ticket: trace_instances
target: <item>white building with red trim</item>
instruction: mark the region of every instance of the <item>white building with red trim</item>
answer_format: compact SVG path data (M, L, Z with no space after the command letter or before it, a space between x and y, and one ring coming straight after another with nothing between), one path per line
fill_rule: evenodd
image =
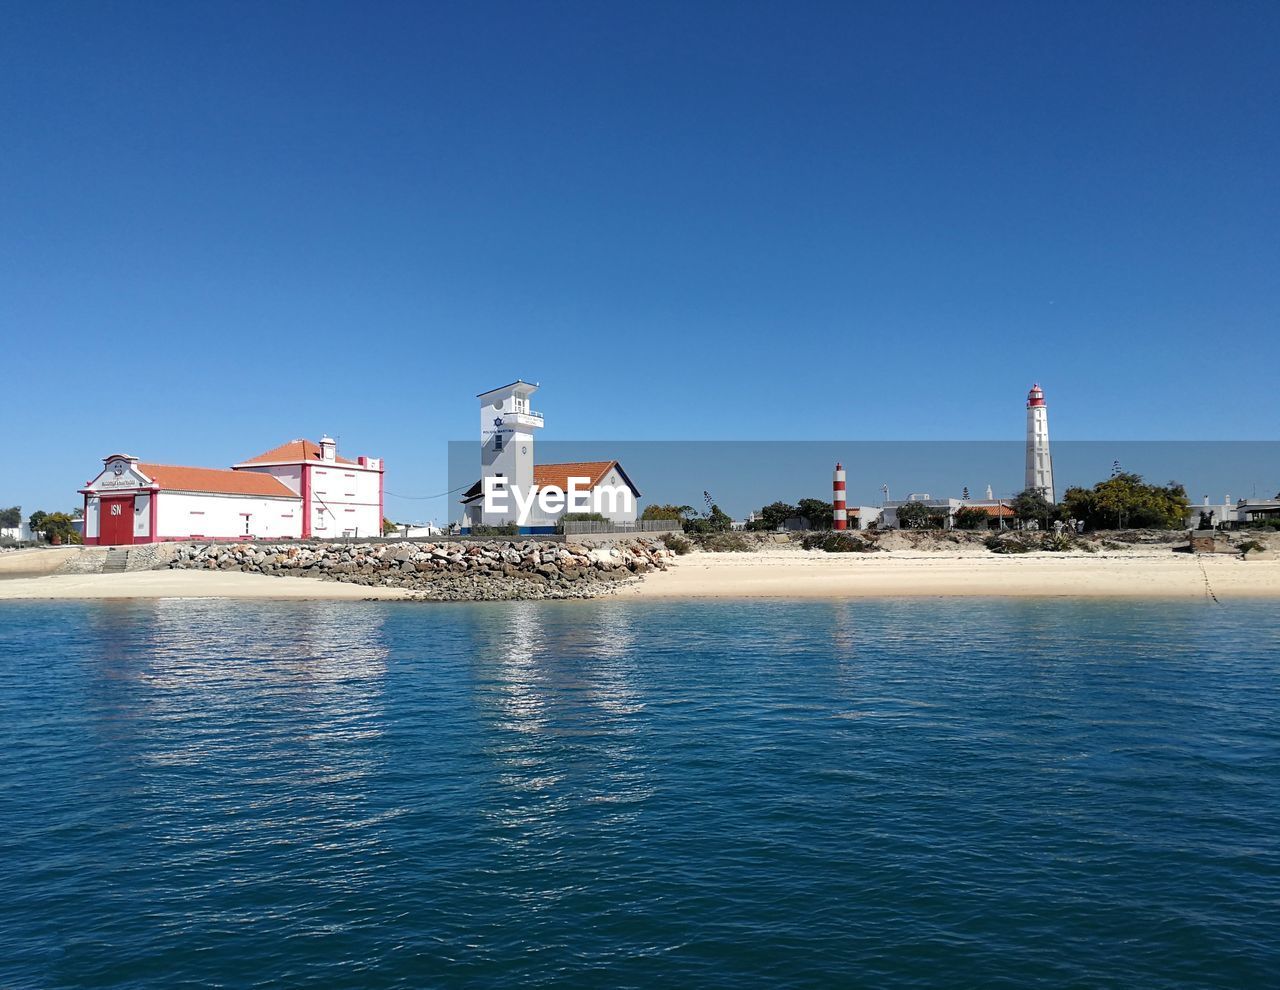
M533 500L538 494L556 492L566 496L575 486L589 509L616 524L633 524L636 520L639 491L617 460L534 464L534 433L545 425L543 415L531 408L530 399L540 386L519 380L476 395L480 403L481 479L463 493L461 529L464 534L478 526L516 524L521 535L556 533L557 525L569 509L564 498L556 509L544 509L540 504L522 515L514 496L517 492ZM502 499L503 507L487 506L486 480L503 488L510 497Z
M103 470L80 491L84 498L84 543L91 545L123 545L197 539L202 540L332 538L380 535L383 515L384 467L380 458L359 457L355 462L338 456L334 440L324 436L319 443L299 438L226 470L155 464L122 453L105 457Z

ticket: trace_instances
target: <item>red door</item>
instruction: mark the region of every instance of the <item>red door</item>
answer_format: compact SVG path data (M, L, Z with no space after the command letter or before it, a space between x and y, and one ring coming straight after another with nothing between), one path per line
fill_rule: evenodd
M102 498L100 502L99 531L101 545L129 545L133 544L134 500L133 496Z

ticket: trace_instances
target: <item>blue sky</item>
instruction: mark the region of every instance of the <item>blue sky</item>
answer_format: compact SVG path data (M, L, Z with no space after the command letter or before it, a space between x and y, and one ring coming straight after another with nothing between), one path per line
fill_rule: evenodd
M1275 179L1280 143L1280 7L1273 3L1191 4L307 4L7 4L0 39L0 324L7 351L0 415L15 462L0 503L66 507L102 457L120 447L151 460L219 467L299 435L338 434L345 452L386 456L390 491L425 495L447 487L447 443L477 432L475 393L518 377L542 382L548 440L1019 439L1027 386L1046 385L1055 439L1274 439L1280 415L1280 196Z

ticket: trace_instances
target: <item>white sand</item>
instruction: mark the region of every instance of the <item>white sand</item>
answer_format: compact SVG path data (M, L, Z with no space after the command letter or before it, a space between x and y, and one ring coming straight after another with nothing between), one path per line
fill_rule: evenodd
M938 554L831 554L793 550L759 553L694 553L677 559L667 571L648 575L643 582L620 591L618 596L669 599L749 598L825 598L927 596L1167 597L1206 598L1206 581L1221 601L1237 598L1280 598L1280 560L1245 561L1233 556L1176 554L1163 547L1114 555L1052 554L953 556Z
M0 579L0 600L19 599L210 598L273 599L336 599L403 598L407 595L399 589L372 588L323 580L216 571L158 570L108 574L65 575Z
M1245 561L1235 556L1175 554L1166 547L1140 547L1109 554L1033 554L1000 556L964 550L956 555L907 551L872 554L827 554L778 545L755 553L695 553L674 559L668 571L651 573L641 582L620 589L613 598L698 599L725 598L824 598L933 596L1177 597L1191 599L1207 597L1206 580L1218 598L1280 598L1280 560ZM106 574L50 574L76 554L74 548L0 554L0 599L209 598L354 599L410 597L400 589L373 588L314 579L204 570L161 570Z
M15 577L33 577L52 573L81 555L85 549L79 546L45 547L0 552L0 579Z

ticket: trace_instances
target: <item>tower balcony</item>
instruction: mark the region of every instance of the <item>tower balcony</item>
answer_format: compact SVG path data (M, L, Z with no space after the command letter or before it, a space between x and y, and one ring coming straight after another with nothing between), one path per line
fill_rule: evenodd
M504 425L514 427L542 428L544 424L543 415L536 411L509 411L501 413Z

